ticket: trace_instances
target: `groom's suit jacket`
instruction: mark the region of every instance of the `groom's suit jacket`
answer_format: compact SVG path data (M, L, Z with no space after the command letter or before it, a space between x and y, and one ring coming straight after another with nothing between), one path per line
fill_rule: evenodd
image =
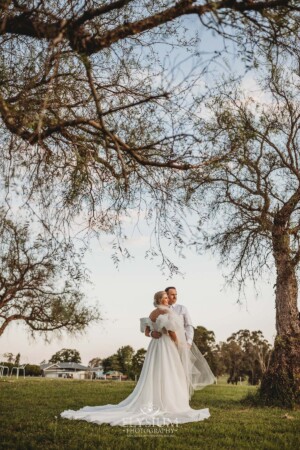
M194 329L190 316L186 307L182 305L176 304L170 306L171 311L172 310L182 317L183 322L185 330L185 332L187 343L191 345L193 341L194 333Z

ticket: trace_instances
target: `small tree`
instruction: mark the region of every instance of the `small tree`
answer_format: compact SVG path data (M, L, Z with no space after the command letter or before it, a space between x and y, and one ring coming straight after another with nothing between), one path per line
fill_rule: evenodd
M103 369L104 373L108 372L109 371L120 371L121 369L119 359L117 354L110 355L112 356L103 359L102 363L103 365Z
M201 352L205 357L211 352L214 347L215 343L215 335L213 331L208 331L205 327L201 326L197 326L194 331L194 341L197 346Z
M26 372L25 370L26 376L33 376L37 377L38 376L42 376L42 371L40 367L41 366L31 364L27 364L29 365L26 365Z
M205 327L201 326L196 326L194 333L194 342L201 352L206 359L212 370L216 374L217 365L217 361L215 357L216 355L216 348L215 335L213 331L208 331Z
M132 359L132 366L131 370L134 376L139 376L141 372L144 362L147 351L143 348L137 350Z
M132 371L134 353L134 349L128 345L122 347L118 349L116 353L112 355L107 358L103 359L102 363L104 372L107 372L111 370L115 371L119 371L126 375L130 376Z
M3 355L6 359L8 363L12 363L14 358L14 357L13 353L9 352L10 353L4 353Z
M79 288L79 284L85 281L86 277L81 268L81 261L71 245L63 245L54 238L45 238L40 234L34 239L29 231L29 223L18 224L9 219L4 210L0 208L0 336L4 333L9 324L15 321L22 321L27 327L31 334L38 332L43 333L47 336L47 332L63 330L73 333L82 331L92 322L100 319L99 312L94 308L83 306L84 295Z
M75 349L62 349L54 354L49 361L49 363L68 362L81 363L81 357L79 352Z
M241 347L238 343L234 341L226 342L220 343L220 350L222 358L223 365L225 369L225 372L229 375L228 382L237 383L240 378L243 378L244 374L244 370L243 363L244 354Z
M93 358L89 361L88 366L92 368L101 366L102 364L102 359L100 357L96 357L94 358Z
M130 372L132 368L134 350L131 346L127 345L120 348L117 352L117 356L119 361L120 371L124 374L129 375Z
M20 358L21 356L19 352L16 356L14 363L14 364L18 366L20 363Z

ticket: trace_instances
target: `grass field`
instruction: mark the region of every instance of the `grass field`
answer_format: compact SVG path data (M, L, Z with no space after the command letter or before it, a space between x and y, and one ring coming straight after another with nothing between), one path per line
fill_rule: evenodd
M158 427L144 427L138 430L139 434L130 434L127 427L111 427L107 425L98 425L80 421L72 421L60 418L60 412L66 409L78 409L84 406L117 403L126 397L133 390L134 382L83 381L69 380L23 379L13 379L1 378L0 383L0 449L41 449L45 450L60 449L112 450L131 449L200 449L204 450L215 449L257 449L287 449L296 450L300 449L300 410L292 411L273 408L250 407L241 401L250 392L254 392L255 388L243 385L233 386L222 383L196 392L192 399L191 406L197 409L209 407L211 415L209 419L202 422L181 425L173 428L173 433L154 434Z

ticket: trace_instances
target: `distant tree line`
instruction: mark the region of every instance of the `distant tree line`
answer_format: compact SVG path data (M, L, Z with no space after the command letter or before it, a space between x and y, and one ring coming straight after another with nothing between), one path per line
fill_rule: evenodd
M3 354L4 360L0 361L0 365L3 365L9 368L9 373L11 373L12 368L20 365L20 360L21 356L19 352L15 357L12 352L8 352ZM42 372L39 365L31 364L26 364L25 366L25 370L26 376L41 376Z
M224 375L228 375L228 383L237 383L238 381L247 379L249 384L256 385L261 381L264 374L268 368L271 354L272 346L264 337L261 331L240 330L227 338L226 342L222 342L216 343L214 332L209 330L202 326L195 327L194 341L195 343L208 362L212 370L217 377ZM118 371L124 374L130 379L135 379L135 377L140 375L146 354L146 350L143 347L135 351L131 346L127 345L119 348L117 352L106 358L94 357L88 364L89 367L97 367L102 366L104 374L110 371ZM49 360L49 363L68 362L81 363L81 357L79 351L75 349L65 349L65 348L55 353ZM11 353L6 353L3 355L6 360L5 365L7 365L10 369L20 363L20 353L15 356ZM33 376L38 376L42 374L39 366L28 364L26 367L26 375Z
M240 330L229 337L226 341L216 344L214 333L199 325L195 330L194 342L205 357L216 376L228 374L228 382L232 383L236 383L241 379L247 379L249 384L256 385L260 382L269 365L272 347L268 341L264 337L261 331Z
M256 385L260 382L269 365L272 347L270 343L265 339L261 331L240 330L232 335L224 342L216 343L214 331L207 330L204 326L199 326L195 328L194 342L207 360L212 370L216 376L228 374L228 382L233 383L237 383L240 379L244 380L247 379L249 384ZM140 375L147 350L142 348L136 351L130 346L123 346L112 355L102 360L102 364L104 373L110 370L114 370L119 371L131 378Z
M228 382L233 383L237 383L240 379L244 380L247 379L249 384L257 385L261 380L268 367L272 348L270 344L264 337L261 331L240 330L232 335L224 342L216 343L214 332L207 330L204 326L199 326L195 328L194 342L205 357L216 376L228 374ZM135 353L132 347L125 346L120 348L117 352L107 358L103 359L102 363L104 372L111 370L120 371L125 374L130 378L140 374L146 354L146 350L142 348Z

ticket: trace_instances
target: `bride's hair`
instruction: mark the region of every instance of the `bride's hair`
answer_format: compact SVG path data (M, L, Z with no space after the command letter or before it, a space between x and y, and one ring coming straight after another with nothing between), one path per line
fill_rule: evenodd
M163 297L166 293L165 291L159 291L155 293L154 297L154 301L153 303L155 307L159 306L161 303L161 301Z

